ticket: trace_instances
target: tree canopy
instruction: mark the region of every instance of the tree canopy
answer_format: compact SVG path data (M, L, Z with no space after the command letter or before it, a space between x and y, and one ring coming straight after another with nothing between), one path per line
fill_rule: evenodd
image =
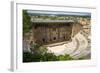
M26 10L23 10L23 35L28 32L30 31L31 24L31 20L30 22L31 18L28 14Z
M38 62L51 61L60 61L73 60L73 58L69 55L68 54L56 56L54 53L50 52L48 52L47 48L43 46L41 46L37 44L33 45L31 49L32 51L32 53L28 52L24 52L23 55L23 62Z

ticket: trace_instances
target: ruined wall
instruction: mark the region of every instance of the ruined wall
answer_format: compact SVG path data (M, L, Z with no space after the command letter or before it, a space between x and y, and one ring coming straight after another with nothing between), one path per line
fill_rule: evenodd
M73 24L72 33L72 37L74 37L77 33L83 29L82 25L79 23L75 23Z
M50 26L45 26L46 24L44 25L40 24L43 26L39 26L35 27L34 25L33 30L34 36L32 37L34 37L33 41L36 43L41 44L50 44L64 41L68 41L71 40L72 29L72 25L74 24L67 24L69 25L65 24L64 25L62 24L51 24L53 25L48 24Z

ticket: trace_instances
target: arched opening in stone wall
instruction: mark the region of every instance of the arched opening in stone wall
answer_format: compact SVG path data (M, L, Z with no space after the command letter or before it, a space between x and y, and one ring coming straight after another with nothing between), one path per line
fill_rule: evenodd
M46 42L47 41L43 38L42 40L44 44Z
M56 37L52 38L55 40L56 40Z

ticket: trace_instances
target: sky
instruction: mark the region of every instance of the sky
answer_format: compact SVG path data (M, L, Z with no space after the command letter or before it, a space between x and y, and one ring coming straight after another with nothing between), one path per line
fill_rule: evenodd
M91 13L81 12L67 12L63 11L65 12L61 11L42 11L38 10L40 11L34 10L27 10L28 13L34 15L50 15L61 16L59 15L64 16L62 15L67 16L68 15L81 16L91 16Z

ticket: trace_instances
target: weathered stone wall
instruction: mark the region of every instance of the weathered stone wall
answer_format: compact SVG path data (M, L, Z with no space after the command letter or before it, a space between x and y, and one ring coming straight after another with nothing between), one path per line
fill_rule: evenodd
M72 33L72 37L74 37L81 29L82 31L82 25L79 23L75 23L73 24Z
M67 41L71 40L72 28L73 24L67 24L69 25L65 24L64 25L62 24L54 24L50 25L49 23L49 26L45 26L46 24L42 26L36 26L38 27L33 26L33 30L34 36L33 35L34 39L32 40L36 42L34 43L45 44L50 44L58 42Z

